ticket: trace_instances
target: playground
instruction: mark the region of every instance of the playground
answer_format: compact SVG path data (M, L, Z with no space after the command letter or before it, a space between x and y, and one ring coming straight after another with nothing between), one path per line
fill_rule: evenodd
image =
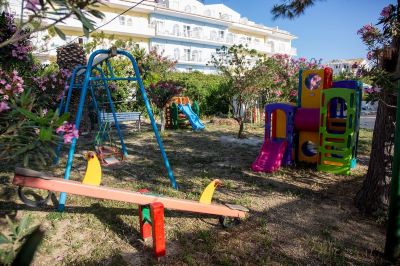
M253 172L249 167L255 159L261 146L222 142L220 137L234 137L238 127L209 123L207 119L202 119L207 130L193 133L191 129L168 130L162 135L163 143L179 187L179 192L171 188L149 120L144 122L140 132L127 130L124 136L128 157L122 164L111 169L103 168L102 185L134 191L146 188L152 192L175 198L197 200L208 183L217 178L223 181L223 186L217 189L212 202L227 202L244 206L250 210L246 218L238 225L223 230L214 216L165 210L165 234L167 250L166 256L161 258L161 263L172 264L228 265L245 263L255 265L275 263L282 264L370 264L383 263L380 256L385 239L384 216L372 219L361 215L353 203L354 192L359 189L366 172L372 131L360 130L358 165L349 175L337 175L317 171L307 166L283 167L274 174ZM101 200L69 194L64 213L56 212L52 203L42 208L29 208L18 199L16 187L12 185L14 169L6 165L0 165L3 170L0 177L1 186L0 211L2 216L6 215L18 219L26 215L30 215L34 223L41 223L46 231L46 236L35 257L34 265L68 264L77 265L111 264L116 265L147 265L156 263L151 245L140 240L139 221L137 205L116 201ZM70 179L81 181L85 173L86 161L82 154L91 149L90 138L82 136L79 140ZM264 124L247 127L247 135L262 142L264 135ZM49 169L58 176L63 176L66 160L64 155L59 165ZM1 223L1 231L6 230L7 224Z

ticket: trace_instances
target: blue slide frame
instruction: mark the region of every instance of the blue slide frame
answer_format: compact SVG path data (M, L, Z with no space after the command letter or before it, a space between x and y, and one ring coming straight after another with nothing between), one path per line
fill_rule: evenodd
M138 83L152 127L160 149L163 161L167 171L169 179L173 188L178 190L178 187L167 157L154 117L140 74L137 63L133 56L127 51L112 49L100 49L91 54L88 61L87 66L79 66L75 68L69 81L69 88L65 106L64 103L65 94L60 102L59 111L60 114L68 112L68 106L70 102L73 88L80 89L80 98L77 112L75 120L75 127L79 130L84 104L89 89L92 96L97 113L99 113L98 107L94 95L92 81L102 81L106 91L115 122L117 133L120 138L123 153L127 156L127 152L115 113L115 109L111 98L111 94L107 84L108 81L135 81ZM130 60L134 72L134 76L124 77L115 77L109 58L117 55L125 56ZM68 180L70 176L77 140L75 137L70 145L64 176L64 180ZM63 211L65 207L66 197L66 192L60 193L58 210ZM96 66L102 65L105 61L110 77L105 75L101 68ZM57 157L54 162L58 162L62 143L59 143L56 150ZM84 78L82 83L75 83L78 77L84 73ZM93 74L94 70L100 72L100 77Z

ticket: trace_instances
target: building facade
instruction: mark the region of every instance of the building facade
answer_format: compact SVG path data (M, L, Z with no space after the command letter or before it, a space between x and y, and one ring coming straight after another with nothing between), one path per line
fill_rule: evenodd
M332 60L326 63L326 66L332 68L334 76L335 75L337 75L341 73L351 73L355 75L360 68L370 69L370 62L368 62L368 60L362 58L358 58L356 59L338 59Z
M147 50L155 48L165 56L177 61L176 69L180 71L189 71L196 70L211 74L215 69L207 64L216 50L222 46L230 46L236 44L241 44L265 54L270 55L278 53L283 53L293 56L297 54L296 49L292 47L292 40L297 38L288 32L280 29L257 24L243 17L237 12L223 4L206 4L198 0L173 0L145 1L123 15L117 15L136 4L138 0L125 1L117 0L109 0L106 6L97 7L106 15L102 20L94 19L96 25L100 26L118 16L115 20L97 30L103 32L107 35L113 35L115 39L131 40ZM82 35L81 22L71 18L58 25L65 33L67 37L63 40L56 36L50 37L38 36L37 41L38 53L43 59L52 60L56 54L55 48ZM11 0L10 7L11 11L18 14L21 4L21 0ZM87 42L86 38L82 37L82 41Z

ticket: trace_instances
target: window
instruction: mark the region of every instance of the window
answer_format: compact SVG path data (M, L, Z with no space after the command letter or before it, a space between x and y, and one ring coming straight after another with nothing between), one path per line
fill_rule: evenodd
M201 36L202 28L198 27L195 27L193 30L193 37L197 38L201 38Z
M218 38L220 39L224 39L225 33L223 30L219 30L221 31L218 31Z
M175 48L174 51L174 58L175 60L179 60L180 58L180 52L179 48Z
M227 38L227 42L229 43L233 43L234 41L234 37L232 33L228 33Z
M121 25L125 25L125 16L120 16L119 19L119 24Z
M246 37L246 42L249 43L250 43L252 39L250 38L252 37Z
M183 28L184 36L186 37L190 37L191 34L189 33L191 33L190 30L191 29L190 26L186 25L184 25Z
M178 24L174 24L173 29L173 35L178 36L179 36L179 25Z
M192 53L192 61L197 62L199 58L199 52L196 50L195 49Z
M210 33L210 39L212 40L216 40L217 36L217 32L214 30L213 29Z
M191 13L191 8L188 4L185 8L185 12L190 13Z
M190 57L191 51L190 49L184 49L184 60L186 61L190 61Z
M127 26L132 26L133 25L132 18L128 18L127 21Z
M192 72L193 70L194 69L190 67L186 69L187 71L188 72Z

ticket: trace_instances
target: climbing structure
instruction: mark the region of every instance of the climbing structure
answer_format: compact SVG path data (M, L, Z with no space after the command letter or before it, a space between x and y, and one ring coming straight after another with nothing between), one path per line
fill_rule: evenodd
M165 119L166 121L166 128L171 129L185 128L191 126L195 130L201 130L205 128L204 124L200 121L199 114L199 105L195 100L192 104L189 97L176 96L171 98L166 105Z
M271 104L266 106L265 111L266 118L265 133L265 141L257 158L251 167L255 171L272 172L278 169L281 164L286 165L290 164L294 161L317 164L317 170L335 173L349 174L351 168L356 165L357 148L359 131L359 122L361 107L361 92L362 84L357 81L346 81L332 82L332 70L328 68L313 70L302 70L299 74L299 82L297 106L286 104ZM272 139L269 137L272 131Z

